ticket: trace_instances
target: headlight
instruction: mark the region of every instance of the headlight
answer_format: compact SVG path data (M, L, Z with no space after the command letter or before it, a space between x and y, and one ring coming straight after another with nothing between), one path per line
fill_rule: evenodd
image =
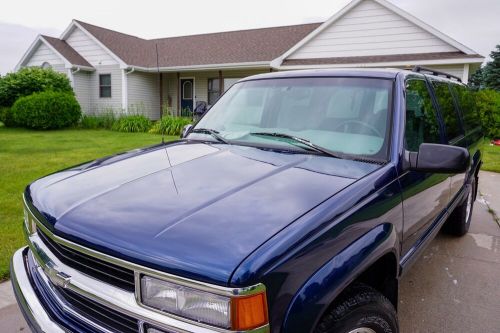
M179 285L148 276L141 276L140 300L143 305L165 312L173 314L199 322L227 329L238 330L246 330L255 328L268 324L267 308L265 292L261 292L253 295L239 297L224 296Z

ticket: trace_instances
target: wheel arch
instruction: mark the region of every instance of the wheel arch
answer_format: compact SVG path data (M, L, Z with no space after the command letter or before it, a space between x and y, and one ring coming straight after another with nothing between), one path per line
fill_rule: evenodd
M310 277L297 292L290 303L283 322L282 331L288 333L313 332L318 323L340 294L353 283L360 282L364 283L379 291L391 301L395 307L397 303L397 297L399 266L398 261L398 237L393 224L386 223L377 226L359 238L341 252L331 259ZM370 278L370 274L382 271L391 277L387 279ZM389 281L390 285L385 289L383 285L383 281ZM389 270L387 265L391 265Z

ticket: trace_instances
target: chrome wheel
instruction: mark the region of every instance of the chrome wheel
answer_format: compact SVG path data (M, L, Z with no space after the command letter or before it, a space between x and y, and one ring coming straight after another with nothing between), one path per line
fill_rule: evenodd
M357 328L348 332L349 333L376 333L373 329L365 327L360 327L362 328Z
M468 195L467 199L466 210L466 222L464 223L469 223L471 218L472 206L472 188Z

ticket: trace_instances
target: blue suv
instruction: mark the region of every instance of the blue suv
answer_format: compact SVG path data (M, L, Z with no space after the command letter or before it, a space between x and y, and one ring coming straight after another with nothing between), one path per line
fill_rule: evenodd
M186 126L180 140L100 159L49 175L30 184L24 192L24 227L28 246L17 251L12 259L11 276L18 303L33 332L88 332L207 333L211 332L362 333L397 332L398 282L421 252L441 229L458 236L468 232L482 158L477 146L483 136L471 92L454 77L423 68L412 70L383 69L322 70L269 73L243 79L229 89L194 126Z

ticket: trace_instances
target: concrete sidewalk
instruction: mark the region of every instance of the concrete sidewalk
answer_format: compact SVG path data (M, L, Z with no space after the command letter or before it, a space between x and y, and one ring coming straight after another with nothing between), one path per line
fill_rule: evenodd
M457 238L439 234L400 283L400 295L399 314L401 333L466 332L500 332L500 290L499 286L500 270L500 228L489 211L493 208L500 217L500 174L481 171L479 189L482 194L475 203L470 231L465 237ZM0 333L30 332L15 302L11 288L10 282L0 284Z

